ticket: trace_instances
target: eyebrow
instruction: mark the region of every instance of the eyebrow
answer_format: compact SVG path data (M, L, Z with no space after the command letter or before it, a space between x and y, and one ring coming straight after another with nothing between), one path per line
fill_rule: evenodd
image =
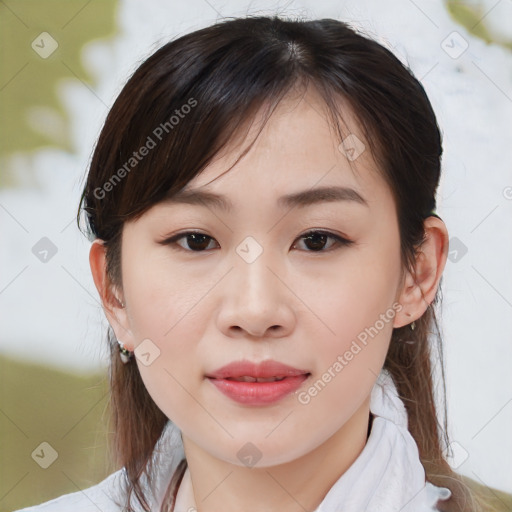
M360 193L353 189L348 187L334 186L324 186L305 190L285 195L280 197L277 202L280 208L288 208L297 207L301 208L320 203L327 202L336 202L345 201L363 205L369 207L368 202L362 197ZM225 211L229 213L233 208L233 203L225 196L210 192L191 189L184 189L176 193L163 199L162 203L171 204L185 204L205 206Z

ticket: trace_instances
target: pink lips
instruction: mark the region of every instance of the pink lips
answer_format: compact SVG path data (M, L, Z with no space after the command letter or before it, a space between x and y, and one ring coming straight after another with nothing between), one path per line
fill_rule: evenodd
M306 370L299 369L271 360L267 360L258 364L245 360L231 363L208 374L206 376L216 387L220 391L230 398L239 403L251 405L262 405L275 402L298 389L311 373ZM267 382L259 382L254 379L274 379ZM233 380L243 377L250 381Z

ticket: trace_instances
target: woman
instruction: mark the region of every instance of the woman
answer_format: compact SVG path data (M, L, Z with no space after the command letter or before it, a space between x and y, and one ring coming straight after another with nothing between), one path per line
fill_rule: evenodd
M432 340L439 289L448 249L447 227L434 212L440 175L441 137L432 108L421 84L391 52L338 20L291 21L274 16L229 19L171 41L146 60L129 80L110 111L95 150L81 202L92 241L90 267L110 325L112 419L116 438L115 453L121 469L94 487L25 510L92 510L231 511L385 511L482 510L483 500L473 495L445 461L446 430L437 419L431 356L443 367L439 336Z

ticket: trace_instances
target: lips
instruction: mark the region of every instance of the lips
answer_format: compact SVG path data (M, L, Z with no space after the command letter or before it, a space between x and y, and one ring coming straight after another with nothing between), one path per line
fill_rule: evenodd
M231 399L241 404L255 406L269 405L282 399L286 396L298 390L311 374L306 370L295 368L272 360L268 360L258 364L247 361L234 362L206 375L207 379L213 384L216 389Z
M243 381L248 382L262 381L265 379L272 379L266 381L281 380L285 377L293 377L311 373L307 370L295 368L273 360L266 360L260 363L256 363L245 360L233 362L214 371L206 375L206 378L239 380L244 379Z

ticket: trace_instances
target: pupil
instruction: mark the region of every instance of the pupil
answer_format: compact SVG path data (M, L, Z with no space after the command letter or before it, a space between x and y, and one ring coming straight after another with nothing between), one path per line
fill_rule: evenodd
M192 234L188 236L192 238L192 244L191 248L194 248L194 243L197 244L197 238L198 239L203 239L203 244L199 243L199 249L203 249L207 247L208 243L205 244L204 242L207 242L207 238L209 238L205 235L197 234ZM197 249L197 245L195 246Z
M320 234L312 234L308 236L305 239L311 241L312 239L317 241L318 243L318 238L322 238L322 242L320 242L320 245L313 243L313 249L321 249L323 246L325 242L326 235Z

